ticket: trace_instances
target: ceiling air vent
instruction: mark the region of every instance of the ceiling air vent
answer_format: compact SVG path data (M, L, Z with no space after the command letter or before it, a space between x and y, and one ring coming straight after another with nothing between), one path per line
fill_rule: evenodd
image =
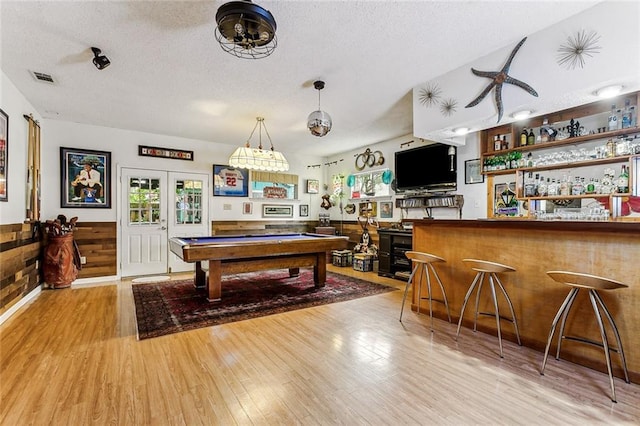
M52 76L48 74L39 72L31 71L32 76L38 81L39 81L51 84L55 84L55 82Z

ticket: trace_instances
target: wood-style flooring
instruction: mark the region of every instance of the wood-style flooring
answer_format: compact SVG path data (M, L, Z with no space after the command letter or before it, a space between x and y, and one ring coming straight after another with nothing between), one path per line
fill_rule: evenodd
M542 353L506 341L504 359L499 359L496 337L464 328L456 343L455 325L434 318L434 332L430 332L428 316L406 310L402 324L398 320L402 291L144 340L138 342L130 280L95 286L82 286L61 290L45 290L0 327L0 425L291 425L396 425L403 424L464 425L468 424L531 425L640 424L640 386L616 379L617 404L610 401L608 375L550 357L544 377L539 374ZM329 266L329 270L352 274L404 288L402 281L379 278L376 274Z

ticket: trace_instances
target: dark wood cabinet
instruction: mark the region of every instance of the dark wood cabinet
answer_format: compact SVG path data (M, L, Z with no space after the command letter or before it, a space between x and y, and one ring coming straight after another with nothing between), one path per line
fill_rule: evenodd
M378 275L400 279L405 281L408 279L411 269L411 263L406 257L404 253L412 248L412 230L378 229L379 242L378 261Z

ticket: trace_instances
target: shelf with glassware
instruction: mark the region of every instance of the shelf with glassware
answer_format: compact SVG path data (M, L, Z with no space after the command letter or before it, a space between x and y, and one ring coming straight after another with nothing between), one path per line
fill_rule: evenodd
M534 151L554 147L563 147L585 143L597 140L622 140L639 133L637 118L638 106L640 102L640 92L635 92L614 98L564 110L481 131L481 158L484 175L497 175L513 173L513 169L528 167Z
M636 92L615 99L574 108L531 119L521 125L526 129L521 132L523 146L513 147L510 141L521 142L516 131L516 124L501 126L483 131L481 137L483 172L488 178L490 200L494 200L496 195L492 193L494 176L515 175L515 196L526 208L528 217L549 219L620 220L624 219L637 220L634 214L640 210L635 204L640 203L638 190L618 189L618 181L622 178L630 189L639 182L637 156L640 152L640 130L637 126L637 116L636 111L640 95ZM616 102L624 104L624 109L610 108ZM488 210L488 217L494 217L494 211ZM581 201L590 198L595 200L589 203ZM540 124L538 130L531 127Z
M428 218L432 218L432 208L453 208L458 210L458 215L461 220L462 216L462 208L464 203L464 199L463 195L455 194L416 194L404 196L395 200L395 204L396 208L400 208L404 219L405 213L408 209L424 209Z

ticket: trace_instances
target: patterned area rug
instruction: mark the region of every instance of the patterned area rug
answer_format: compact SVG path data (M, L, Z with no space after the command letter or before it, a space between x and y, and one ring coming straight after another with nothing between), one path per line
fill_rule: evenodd
M223 276L222 289L222 300L218 302L207 302L205 289L195 289L192 279L154 283L137 284L132 286L135 304L138 334L138 339L145 339L203 327L211 326L320 305L344 301L396 290L395 288L333 273L327 272L326 286L316 289L313 284L313 271L309 269L301 269L299 277L289 277L287 270L264 271Z

